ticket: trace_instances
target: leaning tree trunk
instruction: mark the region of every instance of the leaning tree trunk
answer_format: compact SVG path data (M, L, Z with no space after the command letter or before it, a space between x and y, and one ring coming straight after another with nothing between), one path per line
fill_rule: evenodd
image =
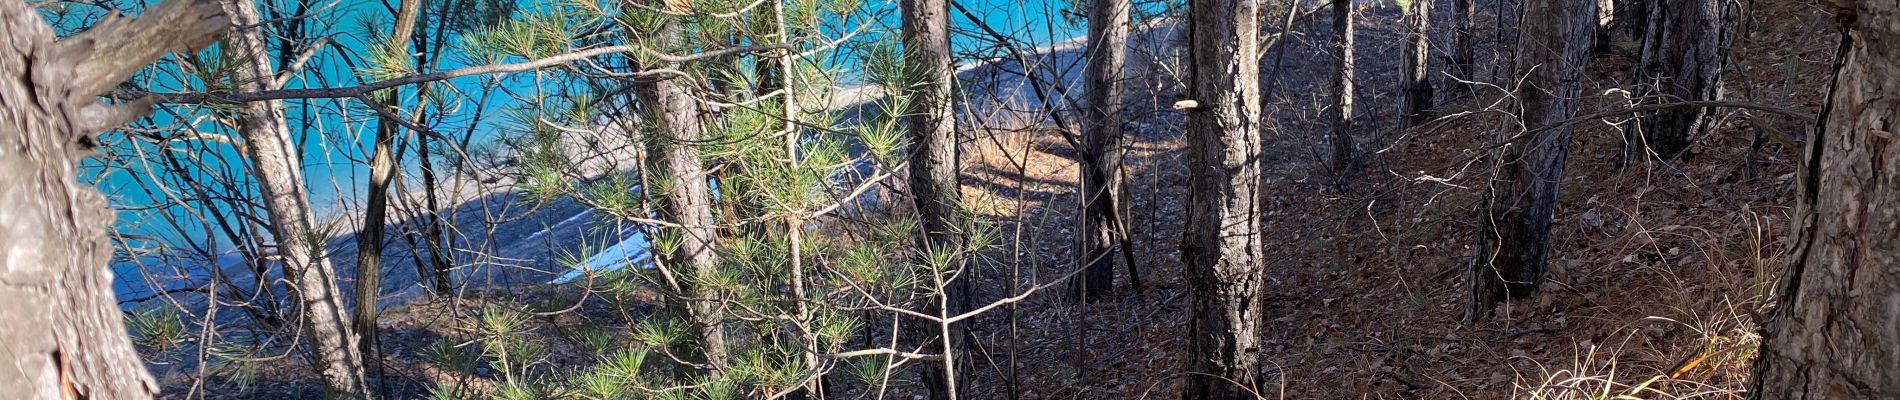
M1655 6L1648 12L1655 24L1643 34L1641 62L1637 74L1638 93L1653 103L1720 100L1719 81L1727 59L1734 18L1727 0L1651 0ZM1675 160L1685 154L1696 138L1704 135L1712 123L1712 109L1700 107L1681 107L1652 112L1640 119L1639 128L1626 131L1623 165L1631 165L1646 159Z
M1429 116L1428 109L1432 107L1434 98L1434 90L1429 74L1431 0L1412 0L1406 12L1405 21L1409 31L1404 55L1402 85L1403 108L1402 115L1405 126L1414 126L1426 120Z
M99 145L95 135L150 113L150 100L108 106L95 97L110 91L137 71L169 51L192 51L207 45L230 24L213 1L170 1L155 6L139 19L109 18L83 33L59 41L34 7L17 0L0 0L0 206L0 270L0 359L8 364L0 370L0 387L12 398L43 399L150 399L158 389L130 341L112 288L111 249L106 235L114 217L100 192L81 184L76 166Z
M296 143L292 138L279 100L248 103L238 111L238 129L252 163L251 175L258 181L269 216L271 233L277 244L277 253L287 278L296 283L304 321L312 340L308 350L314 353L327 388L339 394L367 396L362 355L357 352L357 337L347 323L334 269L324 253L326 238L313 228L313 216L304 184ZM275 89L273 67L264 41L265 35L255 3L250 0L225 0L225 7L237 29L231 36L231 45L224 50L240 55L236 59L247 60L236 68L233 77L240 91L253 92Z
M952 72L948 30L949 1L945 0L903 0L899 2L905 62L919 79L906 94L912 102L906 118L911 137L909 183L923 231L920 247L925 252L961 252L963 245L959 212L960 194L958 153L953 112L952 84L955 78ZM923 373L932 399L956 399L965 379L958 372L969 372L961 366L969 364L955 353L965 345L965 336L948 324L937 324L935 333L925 337L940 343L944 358L940 363L928 364ZM959 314L971 308L969 278L966 274L948 282L938 282L943 293L938 300L938 317ZM961 262L952 261L935 268L957 268ZM931 257L920 256L918 260L930 268Z
M1191 303L1184 399L1238 399L1243 391L1234 383L1257 388L1261 354L1259 343L1264 307L1262 292L1265 276L1261 231L1260 164L1262 134L1259 84L1257 0L1191 0L1190 9L1191 82L1186 102L1190 171L1188 220L1189 231L1182 248Z
M360 337L359 347L374 374L381 375L381 365L377 360L379 349L378 303L382 294L380 282L389 185L398 165L391 154L396 134L402 129L400 123L384 116L377 127L372 153L370 180L365 205L363 226L357 234L358 248L355 289L356 303L353 324ZM413 32L417 13L421 5L421 0L404 0L397 13L395 28L384 46L393 46L397 49L407 49ZM393 109L400 105L400 89L392 88L385 92L382 104L371 106Z
M1120 205L1127 198L1120 172L1122 160L1122 71L1126 58L1130 4L1127 0L1093 0L1090 5L1088 24L1088 50L1084 75L1087 103L1082 109L1084 165L1080 169L1083 195L1080 240L1081 267L1086 268L1078 299L1106 295L1113 288L1115 259L1111 256L1113 246L1124 245L1127 238ZM1137 269L1130 265L1131 282L1140 279L1132 274Z
M1900 14L1900 3L1892 0L1838 0L1845 32L1831 97L1822 112L1823 130L1808 142L1795 221L1796 239L1789 267L1779 286L1776 309L1766 324L1762 349L1757 359L1752 399L1900 399L1900 324L1900 235L1900 148L1892 145L1900 125L1900 48L1900 28L1891 17Z
M1335 187L1343 191L1349 186L1353 168L1354 145L1351 135L1352 128L1355 63L1353 54L1354 20L1351 0L1332 1L1333 24L1336 64L1333 86L1334 108L1331 113L1331 165Z
M652 125L653 138L647 167L653 176L664 176L672 182L665 191L660 214L663 219L681 226L664 228L680 239L675 251L658 257L666 267L692 276L672 289L683 304L675 304L672 308L685 311L697 330L697 353L716 375L730 366L722 313L724 299L715 289L693 283L714 281L716 274L717 255L714 248L716 232L713 217L713 204L707 171L698 147L705 140L702 126L703 110L688 91L690 86L679 78L665 77L637 81L635 91L639 101L651 110L657 119ZM654 35L659 49L670 49L678 45L686 33L677 20L670 17ZM679 65L661 65L654 67L678 69Z
M1524 6L1515 70L1528 75L1516 91L1523 128L1531 133L1528 140L1508 143L1494 160L1498 172L1485 189L1485 202L1476 233L1477 251L1470 269L1470 296L1463 320L1471 324L1484 317L1507 294L1514 298L1528 296L1541 280L1550 243L1549 230L1557 203L1557 195L1574 127L1556 124L1573 116L1579 108L1581 75L1592 52L1596 18L1596 1L1548 0L1527 0ZM1517 137L1517 132L1502 132L1500 138Z

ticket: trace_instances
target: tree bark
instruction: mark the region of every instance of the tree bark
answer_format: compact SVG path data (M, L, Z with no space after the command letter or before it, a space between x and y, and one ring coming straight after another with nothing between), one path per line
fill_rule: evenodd
M1900 27L1890 18L1900 12L1900 2L1889 0L1846 0L1835 2L1845 33L1829 100L1822 110L1823 131L1807 143L1795 220L1796 239L1789 268L1781 278L1775 309L1765 324L1763 346L1757 359L1751 399L1900 399L1900 319L1900 217L1900 146L1892 146L1900 115L1900 49Z
M668 268L684 271L694 277L674 289L685 304L675 307L684 308L698 332L698 353L715 374L725 370L729 365L722 311L724 302L717 289L691 283L711 281L716 272L717 255L714 249L716 230L713 218L713 203L706 169L698 147L705 138L702 128L703 110L691 96L688 84L672 77L636 80L636 97L658 119L652 123L654 138L649 140L650 152L647 168L656 176L666 176L674 182L665 191L660 213L663 220L674 222L682 226L668 229L680 239L677 250L659 257ZM679 45L684 38L685 31L676 19L669 19L655 35L659 49L670 49ZM662 68L680 68L675 64L658 66Z
M1720 78L1726 62L1735 16L1725 0L1649 0L1655 6L1648 12L1654 24L1644 32L1641 61L1637 74L1638 92L1651 103L1721 100ZM1640 119L1639 128L1626 131L1624 165L1632 165L1649 157L1671 162L1684 155L1697 137L1705 135L1712 122L1712 109L1699 107L1669 109L1646 114Z
M1088 47L1084 75L1086 103L1082 110L1084 164L1081 168L1082 215L1078 238L1080 243L1081 268L1087 268L1077 298L1097 297L1108 294L1113 289L1115 258L1111 255L1115 246L1122 245L1127 237L1123 220L1126 191L1120 171L1122 160L1122 73L1126 60L1130 3L1126 0L1093 0L1090 4L1088 20ZM1131 281L1139 280L1132 273L1135 267L1131 265Z
M1608 15L1607 20L1600 21L1597 48L1598 54L1615 54L1635 56L1640 47L1647 31L1652 29L1651 13L1661 0L1599 0L1601 6L1609 6L1609 9L1601 10L1599 15Z
M1191 76L1187 112L1190 177L1187 234L1183 250L1191 301L1184 399L1238 399L1244 393L1239 385L1257 388L1260 356L1259 339L1264 310L1261 290L1265 280L1260 213L1263 206L1259 193L1261 142L1258 42L1257 0L1191 0L1190 7Z
M899 2L905 62L919 79L906 94L912 103L906 118L910 136L909 184L923 231L919 248L926 252L934 251L961 252L964 243L961 232L959 166L952 93L954 78L951 62L948 25L949 2L945 0L903 0ZM964 345L965 339L959 329L946 325L938 326L934 339L942 346L944 358L941 363L925 365L925 382L932 399L956 399L964 385L960 366L968 364L955 354ZM969 278L963 276L942 283L938 307L939 317L959 314L971 308ZM918 260L929 268L929 257L920 255ZM951 261L945 268L958 268L961 262Z
M214 2L172 0L150 8L141 19L110 18L75 36L58 40L35 8L17 0L0 0L0 189L0 267L0 354L0 385L11 397L37 399L149 399L159 390L126 334L123 314L115 299L109 262L113 251L106 237L114 216L99 191L81 184L76 166L98 146L95 135L150 113L150 99L114 105L102 104L97 98L167 52L196 50L212 42L230 24Z
M1454 13L1458 24L1455 30L1455 38L1456 44L1451 65L1452 73L1460 79L1468 81L1476 81L1474 48L1476 37L1476 25L1474 0L1454 0ZM1472 85L1466 84L1460 84L1456 85L1469 93L1473 90Z
M1331 145L1331 164L1335 188L1344 191L1349 185L1353 169L1354 145L1352 137L1355 63L1353 54L1354 22L1352 1L1348 0L1332 1L1333 26L1336 63L1332 92L1334 99L1330 137Z
M122 312L112 290L111 247L105 237L113 219L100 192L81 185L77 165L99 145L95 135L151 113L152 99L106 105L98 97L168 51L193 51L208 44L231 25L214 2L162 2L137 19L111 17L75 36L56 41L37 9L16 0L0 0L0 50L9 55L0 60L0 153L0 251L0 321L0 359L9 365L0 369L0 385L16 398L150 398L159 390L126 335Z
M1470 297L1463 320L1472 324L1485 316L1507 294L1515 299L1530 295L1541 280L1550 243L1549 230L1557 203L1557 196L1574 127L1563 125L1534 134L1529 141L1506 145L1495 160L1499 170L1485 190L1485 211L1481 213L1476 236L1477 252L1470 269ZM1540 130L1571 118L1579 109L1582 73L1590 58L1597 20L1596 1L1527 0L1524 7L1515 69L1527 75L1516 92L1521 110L1519 116L1524 129ZM1500 132L1500 138L1514 136L1514 131Z
M455 257L452 250L444 243L443 220L440 216L442 210L438 193L439 187L432 159L431 141L435 140L428 135L419 135L418 140L418 162L424 190L426 213L423 217L421 233L424 238L424 245L430 256L431 273L434 296L452 296L454 292L453 284L454 262ZM453 143L444 144L453 147ZM426 86L418 90L426 90ZM419 278L424 275L419 272Z
M433 135L418 135L418 166L424 190L425 215L421 222L423 226L419 230L424 239L424 245L430 256L431 271L418 271L418 277L426 275L432 276L434 296L453 295L454 253L445 242L446 238L443 231L444 219L440 217L442 211L432 149ZM415 43L419 61L417 65L430 71L437 70L444 54L444 45L448 43L452 28L448 26L459 6L452 1L449 5L436 7L436 22L435 37L424 32ZM418 99L428 99L429 85L418 86ZM443 144L453 149L457 144L450 142Z
M259 184L269 216L271 233L277 244L277 254L287 277L299 285L298 296L304 312L303 318L312 340L309 350L314 353L326 386L331 391L350 396L369 396L364 377L363 355L357 352L357 336L345 321L343 301L339 294L336 272L324 254L326 238L312 228L313 216L304 184L296 143L292 138L283 113L281 100L246 103L238 112L238 129L252 163L250 172ZM239 55L238 59L247 61L235 69L233 78L241 92L254 92L275 89L271 83L275 75L264 39L263 27L255 4L250 0L225 0L224 5L237 29L231 36L231 45L224 50Z
M403 127L385 115L378 124L372 151L370 179L364 212L363 224L356 237L358 246L355 287L356 307L354 314L354 328L360 336L359 349L373 373L380 374L379 349L378 303L382 294L380 281L389 186L398 164L392 155L395 137ZM421 0L404 0L395 16L395 26L385 45L401 50L409 47ZM392 88L384 92L380 107L393 108L400 106L401 88Z
M1432 0L1412 0L1405 17L1409 30L1405 47L1402 83L1403 108L1402 113L1405 127L1414 126L1431 117L1427 110L1433 106L1434 96L1434 88L1430 79L1429 65L1430 47L1430 21Z

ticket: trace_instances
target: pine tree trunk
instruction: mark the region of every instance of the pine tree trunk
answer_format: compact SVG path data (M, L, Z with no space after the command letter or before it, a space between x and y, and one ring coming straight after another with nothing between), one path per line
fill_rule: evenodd
M385 117L378 123L370 166L370 180L366 198L363 224L357 235L358 248L355 285L356 307L353 316L353 327L360 337L359 348L366 360L371 373L380 375L379 348L378 304L382 293L380 285L384 237L390 180L399 166L392 155L396 135L403 129L399 123ZM415 20L421 4L421 0L404 0L395 18L395 28L385 45L407 50L414 28ZM401 89L388 89L381 105L371 105L387 108L399 107Z
M705 139L702 130L703 111L691 96L688 84L671 77L636 81L636 97L658 117L652 125L655 138L649 141L651 147L648 168L654 176L664 176L672 182L665 191L660 214L663 219L683 226L668 229L680 239L676 251L659 257L669 268L691 275L690 282L708 282L716 273L717 256L714 247L716 231L713 219L713 205L707 171L697 146ZM730 366L722 313L723 299L716 289L683 282L677 295L686 297L685 304L675 306L684 309L698 330L698 353L716 374ZM665 51L679 45L685 32L677 20L669 19L655 35L657 47ZM678 64L660 67L678 68Z
M1454 13L1458 24L1455 30L1456 44L1451 65L1452 73L1460 79L1468 81L1477 81L1474 50L1476 35L1475 5L1473 0L1454 0ZM1469 93L1473 88L1468 84L1456 85Z
M1655 7L1648 12L1655 24L1644 33L1640 67L1637 74L1638 94L1646 98L1664 97L1651 103L1720 100L1719 81L1727 59L1734 17L1726 0L1651 0ZM1705 135L1712 121L1712 109L1700 107L1681 107L1649 113L1641 118L1640 129L1626 130L1625 166L1650 158L1668 161L1678 159L1689 149L1695 138Z
M1113 289L1115 258L1112 250L1126 239L1121 206L1126 198L1120 171L1122 160L1122 72L1126 59L1130 3L1126 0L1093 0L1090 5L1088 25L1089 45L1084 75L1087 103L1082 109L1083 139L1081 178L1083 195L1080 240L1081 267L1086 268L1080 294L1083 298L1105 295Z
M358 250L356 264L354 287L356 301L352 326L359 336L358 349L365 357L367 373L378 374L380 366L376 357L378 349L377 303L381 296L380 283L381 267L388 188L395 164L391 153L396 127L392 122L384 121L377 128L372 156L370 162L370 180L365 202L363 225L356 234Z
M153 7L139 19L110 18L75 36L58 40L35 8L17 0L0 0L0 205L0 278L0 363L0 385L11 399L149 399L159 390L126 334L122 311L115 300L109 263L113 250L108 241L113 215L99 191L81 184L77 165L97 147L96 134L150 113L150 100L108 105L96 99L168 51L192 51L212 42L229 24L215 2L169 0Z
M442 210L438 194L438 183L432 159L431 146L433 139L428 135L420 135L418 139L418 162L424 190L426 213L421 231L432 268L429 274L418 273L418 277L431 276L434 295L439 296L451 295L453 291L453 282L454 254L444 243L443 221L439 214ZM426 92L426 87L418 90Z
M1476 256L1470 269L1471 295L1464 317L1465 323L1473 323L1487 315L1506 294L1517 299L1529 295L1541 280L1550 244L1549 230L1554 213L1573 127L1553 125L1574 116L1579 107L1583 72L1591 55L1597 20L1596 1L1530 0L1525 2L1515 69L1529 75L1516 92L1521 110L1519 115L1523 128L1536 132L1526 141L1512 143L1502 149L1495 165L1500 169L1485 190L1485 211L1480 216ZM1500 137L1517 136L1517 131L1501 132Z
M425 214L420 231L430 258L431 271L418 271L418 277L431 276L435 296L453 295L453 279L455 256L444 234L440 190L433 160L432 142L436 139L431 135L418 135L418 166L424 190ZM449 23L453 16L456 3L434 6L436 27L434 36L425 33L418 38L417 49L419 53L417 65L429 71L438 70L450 35ZM429 99L429 85L418 87L418 99ZM454 141L444 144L453 150L457 145ZM424 14L423 20L431 19Z
M1602 30L1598 35L1597 52L1601 54L1617 54L1635 56L1639 50L1645 35L1651 28L1650 14L1661 0L1600 0L1610 5L1610 9L1601 11L1599 15L1608 15L1608 20L1598 24Z
M1427 120L1430 116L1427 110L1433 106L1434 90L1429 73L1431 0L1412 0L1405 19L1409 29L1403 62L1402 95L1404 101L1402 113L1405 126L1414 126Z
M1763 345L1756 362L1751 399L1900 399L1900 321L1900 247L1900 173L1900 146L1892 146L1900 117L1900 47L1900 28L1890 16L1900 15L1900 3L1890 0L1837 0L1846 32L1829 101L1822 110L1823 130L1808 142L1795 221L1796 239L1790 265L1777 290L1777 307L1766 323Z
M1332 89L1334 107L1331 111L1331 164L1335 188L1342 191L1348 188L1353 170L1354 145L1351 133L1353 127L1355 63L1353 54L1354 22L1352 0L1332 1L1334 49L1337 62Z
M907 94L911 102L906 120L911 136L909 184L923 231L920 248L929 251L961 252L963 244L959 213L960 193L958 152L953 111L952 85L955 78L952 71L948 29L949 4L947 0L903 0L899 2L905 61L920 79ZM968 363L955 353L966 345L961 330L941 325L935 334L946 358L940 364L926 364L925 383L934 399L956 399L961 393ZM944 283L943 293L937 306L941 315L955 315L971 308L969 278L965 277ZM953 261L947 268L959 268L962 263Z
M314 354L328 391L353 396L369 396L365 382L363 357L357 350L357 336L345 321L344 304L336 281L337 275L324 253L326 238L313 228L313 216L304 184L297 144L292 138L279 100L247 103L239 112L239 130L252 163L250 172L258 182L269 214L271 235L277 241L277 255L284 267L285 275L299 286L297 291L306 327L312 339L308 349ZM225 50L239 55L239 59L247 61L235 69L234 78L240 91L252 92L273 89L271 82L275 75L256 5L251 0L226 0L225 7L237 29L231 36L232 45Z
M1264 310L1262 290L1265 279L1260 214L1262 205L1259 190L1262 130L1259 109L1258 4L1256 0L1191 0L1190 7L1191 77L1187 110L1190 175L1187 234L1183 254L1191 303L1184 399L1239 399L1243 391L1230 381L1257 388L1261 354L1258 343Z

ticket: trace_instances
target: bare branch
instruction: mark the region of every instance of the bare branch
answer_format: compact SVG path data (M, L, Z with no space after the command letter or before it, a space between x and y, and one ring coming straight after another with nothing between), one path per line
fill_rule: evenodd
M612 46L589 49L523 62L484 65L398 77L355 86L333 88L287 89L240 93L153 93L158 102L168 104L232 104L271 100L357 97L375 91L397 87L477 75L503 74L538 70L578 61L592 57L642 51L660 60L675 63L683 63L735 54L791 48L789 44L769 44L767 45L739 46L681 56L663 54L635 46ZM139 94L133 93L117 96L136 98Z

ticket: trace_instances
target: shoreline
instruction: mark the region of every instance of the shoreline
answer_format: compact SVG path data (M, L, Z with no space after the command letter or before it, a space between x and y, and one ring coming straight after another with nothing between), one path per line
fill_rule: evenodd
M476 237L465 233L448 240L457 253L472 252L459 244L512 239L509 243L490 243L498 253L456 260L457 286L466 289L523 284L556 285L574 282L588 273L616 270L604 264L613 260L620 266L649 259L643 234L615 229L608 239L585 233L591 225L601 225L602 219L611 219L568 199L559 199L524 210L514 210L526 207L509 178L486 179L480 170L471 176L438 178L446 184L438 201L447 205L437 212L445 218L477 208L510 209L501 213L518 219L507 224L516 227L538 224L538 229L511 237ZM339 285L353 285L356 235L360 228L360 199L338 200L315 220L322 226L347 227L328 244L332 265L339 271ZM385 243L382 301L386 307L401 306L426 295L420 273L404 266L421 250L408 248L406 242L393 237ZM1017 57L1048 62L1073 54L1087 45L1086 33L1017 53L964 62L952 70L961 83L992 79L998 75L969 77L987 68L999 68L1018 63ZM827 110L844 113L853 108L873 106L884 90L872 84L860 84L834 91L826 99ZM157 276L159 286L175 291L180 286L203 285L210 277L195 267L185 275ZM120 274L129 285L114 285L120 297L153 294L145 273ZM1173 24L1173 19L1158 19L1131 28L1130 46L1146 45L1138 40L1150 37L1144 34ZM1003 97L1022 96L993 86L959 85L965 91L982 90L984 95ZM412 189L391 196L403 204L422 204L423 190ZM401 226L423 215L406 215L393 208L386 224ZM579 268L560 268L552 262L561 257L578 258ZM239 262L223 267L229 275L234 268L247 270L232 279L246 279L249 270ZM121 303L128 308L167 299L157 296L136 302ZM450 232L480 232L479 227L447 226ZM535 241L545 242L545 249L521 251ZM589 247L596 249L581 257L572 253ZM458 225L481 222L459 217ZM171 284L167 279L191 281L182 285ZM587 176L594 179L612 172L603 171ZM408 187L421 186L419 181L403 183ZM229 251L217 257L221 260L236 253ZM404 171L401 177L412 177L415 171ZM1077 75L1065 80L1080 81Z

